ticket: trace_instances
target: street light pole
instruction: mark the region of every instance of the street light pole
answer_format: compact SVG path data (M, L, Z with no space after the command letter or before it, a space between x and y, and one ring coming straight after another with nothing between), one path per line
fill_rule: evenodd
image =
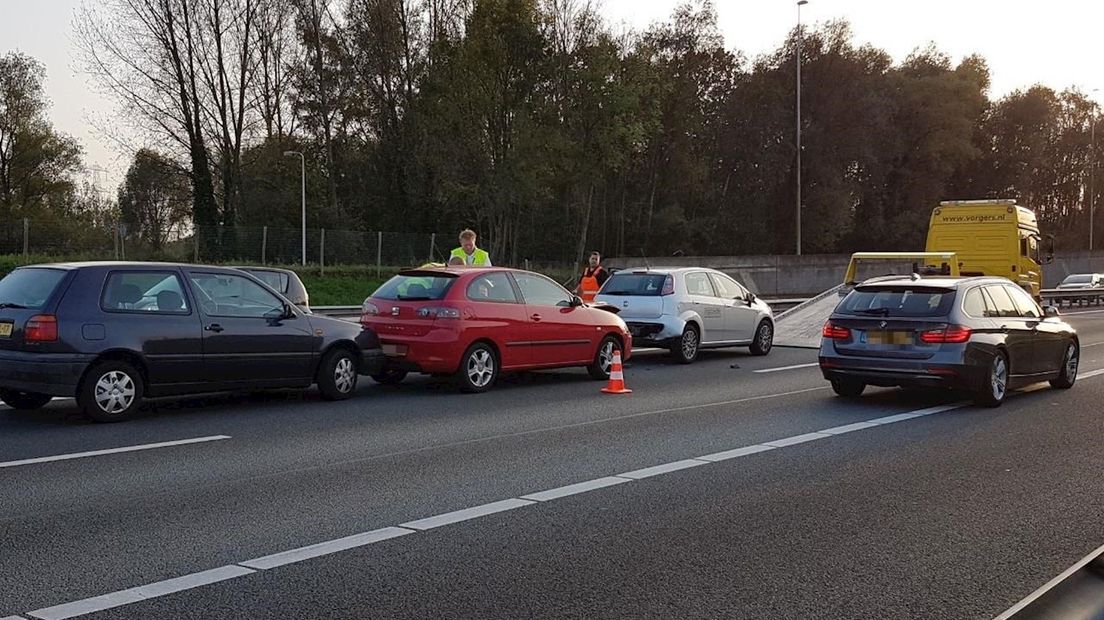
M1090 143L1089 166L1089 188L1090 210L1089 243L1089 248L1090 252L1094 250L1094 222L1095 200L1094 175L1096 162L1095 141L1095 127L1097 120L1097 106L1094 95L1090 125L1090 130L1091 138ZM1093 89L1092 92L1095 95L1100 89Z
M801 235L802 231L801 217L802 193L801 170L802 149L801 136L801 50L802 42L801 7L807 4L809 0L798 0L797 6L796 72L796 148L797 152L796 163L796 193L795 216L796 242L796 255L800 256L802 249Z
M304 267L307 263L306 234L306 212L305 189L305 158L302 152L294 151L285 151L283 156L298 156L301 161L301 263Z

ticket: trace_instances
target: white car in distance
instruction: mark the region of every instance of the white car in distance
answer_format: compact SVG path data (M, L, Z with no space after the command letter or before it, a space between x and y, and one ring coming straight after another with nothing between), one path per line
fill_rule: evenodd
M773 346L774 319L771 307L729 276L717 270L702 268L655 267L646 269L628 269L614 272L600 290L596 300L619 308L619 316L624 319L632 334L634 347L657 347L669 349L676 361L689 364L695 360L702 349L733 347L749 347L753 355L767 355Z

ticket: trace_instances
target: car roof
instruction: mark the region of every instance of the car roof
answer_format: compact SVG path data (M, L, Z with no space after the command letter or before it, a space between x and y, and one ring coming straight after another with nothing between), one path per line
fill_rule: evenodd
M448 266L444 267L422 267L405 269L400 271L398 275L411 276L435 276L457 277L472 273L503 272L525 273L528 274L534 272L506 267L501 267L493 266L489 267L479 266Z
M167 262L141 261L84 261L78 262L50 263L27 265L22 267L46 268L74 270L93 268L145 269L156 270L154 269L179 268L232 271L242 269L237 267Z
M869 279L857 285L856 289L868 286L922 286L934 288L942 288L953 289L969 284L989 283L994 284L1011 283L1011 281L1004 278L989 276L955 277L944 276L928 277L898 276L884 276Z
M645 274L649 273L660 274L682 274L695 271L709 271L721 273L718 269L707 267L690 267L668 266L652 266L648 267L632 267L619 269L617 273L622 274L628 273L633 274Z

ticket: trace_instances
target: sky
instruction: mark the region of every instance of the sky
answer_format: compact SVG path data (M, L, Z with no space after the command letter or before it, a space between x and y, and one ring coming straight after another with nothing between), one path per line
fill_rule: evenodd
M932 42L955 60L976 52L988 59L992 77L991 97L999 97L1034 84L1044 84L1059 89L1074 86L1088 93L1100 88L1093 98L1104 102L1104 4L1094 0L924 0L812 0L800 10L803 23L811 24L844 18L851 23L857 41L885 49L898 62L915 49ZM15 50L31 55L45 64L47 71L46 91L52 102L51 117L57 129L76 137L84 149L86 166L106 171L87 176L112 192L124 174L130 153L120 153L113 139L96 128L109 127L115 108L110 101L96 94L77 70L73 41L73 16L83 3L97 0L0 0L0 54ZM743 51L750 59L777 48L798 20L795 0L714 0L727 48ZM642 29L669 16L676 5L676 0L602 0L602 11L614 26Z

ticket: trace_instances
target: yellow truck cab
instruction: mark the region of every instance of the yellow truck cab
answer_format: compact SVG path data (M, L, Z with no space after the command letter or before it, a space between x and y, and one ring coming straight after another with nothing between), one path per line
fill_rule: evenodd
M1053 262L1053 237L1041 237L1036 216L1030 209L1017 205L1015 199L993 200L943 201L932 211L925 252L954 252L958 261L958 271L964 276L984 275L1005 277L1018 284L1038 299L1042 283L1042 265Z

